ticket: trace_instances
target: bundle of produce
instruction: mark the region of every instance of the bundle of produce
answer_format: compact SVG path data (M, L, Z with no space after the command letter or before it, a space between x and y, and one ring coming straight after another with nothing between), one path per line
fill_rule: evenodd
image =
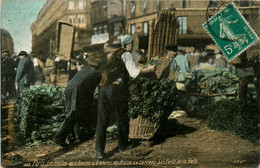
M149 120L154 123L160 123L164 121L168 116L171 112L174 107L175 103L176 95L176 87L175 83L171 80L167 79L157 80L153 80L146 78L141 77L139 78L133 79L130 83L129 92L130 90L130 97L128 105L129 105L129 114L130 118L135 118L139 115Z
M220 100L224 98L233 98L237 96L238 88L237 90L238 77L234 74L225 69L220 68L217 68L213 69L201 69L197 71L193 72L191 80L186 88L189 94L188 98L187 99L187 110L189 111L204 112L206 111L206 97L201 95L206 95L206 90L205 86L206 82L208 83L209 91L211 95L216 94L213 96L211 96L210 100L211 102L215 102ZM196 93L195 95L192 93ZM201 96L197 95L200 94Z
M142 77L138 77L138 78L131 80L129 89L130 93L129 103L128 101L129 109L130 125L129 136L130 138L139 139L149 139L154 135L160 124L164 122L168 117L172 111L174 107L176 99L176 87L175 83L171 80L167 79L157 80L150 79Z
M225 69L220 68L216 68L214 69L201 69L193 73L192 81L189 83L193 83L191 84L199 86L205 85L205 82L208 81L209 85L211 88L212 93L221 93L223 88L224 90L230 86L232 86L237 83L237 82L239 78L234 74ZM215 86L217 87L214 87Z
M207 120L208 120L208 127L212 129L228 132L230 132L242 138L245 138L254 141L259 139L258 126L259 117L260 117L257 106L257 102L248 101L244 101L237 99L224 99L222 100L217 102L213 104L211 104L210 109Z
M14 109L14 120L17 126L16 130L16 138L23 142L22 144L28 143L28 145L37 141L44 142L51 139L59 126L60 126L65 117L65 108L63 94L63 88L56 86L52 86L43 85L39 86L33 86L29 89L24 89L20 98L15 102Z

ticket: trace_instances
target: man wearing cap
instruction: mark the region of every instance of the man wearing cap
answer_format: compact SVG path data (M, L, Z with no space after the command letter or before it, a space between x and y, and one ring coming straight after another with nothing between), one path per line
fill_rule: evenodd
M108 61L107 67L105 71L102 75L102 79L100 85L99 93L98 110L98 115L96 131L96 144L95 148L96 154L95 158L101 159L104 157L104 153L106 140L106 131L108 124L110 116L114 116L112 115L115 114L117 123L118 133L118 146L119 152L124 151L128 146L129 121L128 114L128 108L127 106L129 93L128 92L128 85L129 77L136 78L140 73L144 73L153 72L155 69L155 67L150 65L146 68L142 69L137 68L133 60L131 52L132 48L132 42L133 38L129 35L124 35L121 40L122 47L115 51L111 56Z
M166 46L166 50L167 52L165 57L161 57L158 61L157 70L156 72L158 80L159 79L165 78L174 79L174 74L172 72L172 67L171 63L178 53L177 52L177 46L174 44L169 44Z
M14 63L12 59L9 55L9 51L8 50L4 50L2 51L1 60L1 86L2 84L1 90L1 94L4 99L8 97L11 98L15 96L15 92L14 79L13 80L15 72L14 65Z
M15 81L18 86L18 91L19 97L21 96L21 92L24 88L28 88L35 83L35 79L36 79L35 75L34 68L32 60L28 56L27 52L23 51L21 51L18 55L20 59L16 75L15 80Z

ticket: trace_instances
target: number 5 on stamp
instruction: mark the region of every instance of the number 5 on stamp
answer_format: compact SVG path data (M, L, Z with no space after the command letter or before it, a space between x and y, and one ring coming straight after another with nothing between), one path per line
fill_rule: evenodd
M203 24L203 26L207 31L215 42L219 47L224 54L225 54L229 61L233 60L233 59L239 55L259 39L257 35L231 1L231 3L221 10L207 21Z

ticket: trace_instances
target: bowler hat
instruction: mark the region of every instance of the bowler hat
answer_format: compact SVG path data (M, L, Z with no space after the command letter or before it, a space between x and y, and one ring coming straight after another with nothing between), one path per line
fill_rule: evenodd
M19 51L21 52L17 55L20 56L28 56L27 52L23 51Z
M169 44L166 46L166 50L170 50L176 52L177 52L177 45L173 44Z

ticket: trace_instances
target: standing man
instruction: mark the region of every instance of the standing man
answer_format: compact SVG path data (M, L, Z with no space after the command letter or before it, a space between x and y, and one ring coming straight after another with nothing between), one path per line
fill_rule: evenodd
M168 70L166 71L170 71L167 73L169 73L167 77L170 79L174 80L175 82L177 75L177 73L172 73L173 71L173 66L172 64L173 60L177 55L178 54L177 49L177 45L173 44L169 44L166 46L166 50L167 52L166 57L169 62L169 65L167 67Z
M14 83L14 79L13 79L15 71L14 67L14 63L12 59L9 55L9 51L8 50L4 50L2 51L1 60L1 86L2 84L1 90L1 94L3 99L10 98L14 97L15 89Z
M32 61L33 61L36 79L39 83L39 84L43 84L45 80L44 77L42 70L39 64L37 56L33 54L31 54L33 58Z
M150 66L150 64L147 68L141 69L137 68L135 64L131 53L132 47L132 42L133 38L129 35L124 35L121 40L122 48L120 48L113 53L108 62L107 67L105 71L102 76L102 79L100 85L98 107L98 115L96 131L96 144L95 148L96 154L95 158L101 159L104 157L104 153L106 140L106 131L108 124L110 116L116 115L117 126L118 130L118 146L119 152L126 150L128 146L129 123L128 112L128 99L129 93L128 88L129 74L132 78L136 78L141 72L145 73L154 71L156 66Z
M189 67L187 59L185 55L186 54L184 50L182 49L178 49L178 55L174 58L173 63L173 71L176 72L174 71L179 70L179 72L183 72L184 73L189 72Z
M24 88L28 88L35 83L35 75L33 63L29 56L28 55L25 51L21 51L18 55L20 59L20 60L17 71L15 79L15 81L18 86L18 91L19 97L21 96L21 92Z
M91 105L92 105L95 88L97 87L100 82L101 78L101 74L92 68L91 67L87 67L78 72L68 83L66 87L64 92L65 96L65 102L66 110L68 114L67 116L53 138L53 142L63 147L67 146L66 141L67 136L72 132L76 141L82 138L82 132L87 130L90 134L94 129L96 121L96 115L90 113Z

